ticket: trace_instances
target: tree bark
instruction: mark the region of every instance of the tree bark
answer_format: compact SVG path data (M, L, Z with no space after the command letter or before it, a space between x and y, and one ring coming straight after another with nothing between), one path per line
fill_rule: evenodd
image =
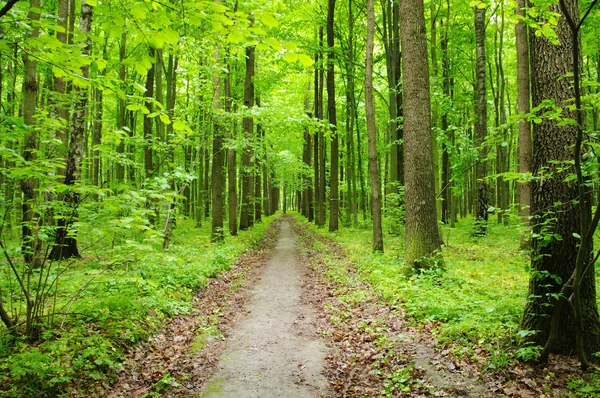
M88 103L88 90L81 87L74 87L76 99L70 133L70 142L65 173L64 185L72 186L81 179L81 164L83 160L85 141L85 132ZM71 188L65 197L65 201L71 209L71 214L64 214L58 219L55 244L50 255L51 259L58 260L80 256L75 235L68 231L77 218L77 207L80 201L79 194ZM86 44L82 51L82 56L89 56L91 49L91 39L90 35L93 17L93 7L89 5L83 0L81 8L79 31L87 37ZM89 65L81 67L81 75L86 80L89 75Z
M485 144L485 140L487 133L487 108L486 85L486 65L485 42L485 32L486 8L475 7L476 64L476 110L475 131L476 145L478 149L478 162L476 166L476 180L477 189L476 222L474 234L483 236L487 234L487 229L489 198L489 188L485 179L487 176L487 162L484 160L487 155L487 148Z
M518 108L518 112L524 114L530 114L530 90L529 67L529 51L527 27L523 21L517 21L515 29L517 64ZM519 133L518 141L519 147L518 153L519 161L518 171L521 175L532 171L532 150L531 125L527 118L521 118L518 125ZM526 249L530 247L530 223L529 219L531 212L532 186L530 182L519 182L518 187L519 214L521 215L521 222L526 228L521 234L521 248ZM516 13L524 17L525 15L526 0L518 0L517 5Z
M375 113L375 101L373 93L373 58L374 36L374 0L367 0L367 28L366 47L365 70L365 103L366 121L368 140L369 168L371 184L372 211L373 225L373 251L383 251L382 217L381 212L381 186L377 152L377 137Z
M247 116L243 118L244 140L244 147L242 155L242 201L240 219L240 230L246 230L253 225L253 197L254 187L253 168L254 166L252 161L254 140L254 122L252 116ZM246 47L246 71L244 91L244 104L250 111L254 106L255 97L254 92L255 54L255 46Z
M37 62L25 51L22 56L24 73L22 88L23 92L23 112L24 124L28 127L23 141L22 157L27 162L33 162L37 158L36 153L39 147L39 139L35 124L35 117L37 113L37 99L39 84L37 77ZM38 179L32 177L21 180L21 188L23 195L22 206L22 249L25 263L31 267L39 265L41 244L37 234L41 219L37 210L36 197L36 190L39 185ZM27 18L35 24L41 18L38 10L40 6L40 0L31 0ZM34 38L39 36L39 27L34 25L29 37Z
M221 242L224 240L223 223L223 195L222 182L224 161L223 146L223 117L221 114L222 107L221 72L220 68L221 56L219 46L217 44L214 54L214 66L212 79L213 87L213 97L212 101L213 115L213 134L212 157L211 182L211 207L212 211L211 224L211 242Z
M405 160L406 226L405 251L404 262L409 269L433 266L435 261L431 259L440 251L439 231L437 221L435 190L432 156L431 116L429 72L423 0L403 0L400 5L400 14L403 18L400 28L401 43L403 51L404 110Z
M552 296L561 290L562 284L569 280L574 271L580 240L574 234L581 234L580 220L585 217L589 220L590 206L588 200L581 204L578 200L578 186L573 180L565 181L566 176L574 172L574 167L569 165L575 157L574 146L577 139L577 126L560 126L553 120L543 117L541 123L533 125L533 148L537 148L533 155L533 175L538 178L533 181L532 200L533 230L531 276L529 286L529 294L521 327L526 330L538 331L532 338L534 342L544 345L549 336L553 309L557 303ZM562 77L573 72L573 44L571 32L564 17L560 17L556 31L560 45L554 45L545 38L530 34L532 107L536 107L544 100L551 98L556 99L556 105L563 108L563 116L575 119L575 112L567 108L572 102L574 91L571 80ZM579 287L583 329L583 346L587 355L600 351L600 320L597 307L594 266L583 276ZM556 338L552 346L552 352L569 354L575 350L577 330L573 312L565 310L560 312ZM578 1L569 2L568 9L571 15L577 17L579 13ZM583 253L585 264L591 262L591 246ZM552 12L561 12L559 6L551 6ZM581 47L581 42L577 39L577 45Z
M328 56L327 81L328 107L328 118L332 136L331 145L330 172L330 199L329 232L337 231L339 224L339 185L338 181L339 175L339 137L337 128L337 124L335 96L335 85L334 62L335 57L334 50L334 26L335 0L328 0L327 35Z

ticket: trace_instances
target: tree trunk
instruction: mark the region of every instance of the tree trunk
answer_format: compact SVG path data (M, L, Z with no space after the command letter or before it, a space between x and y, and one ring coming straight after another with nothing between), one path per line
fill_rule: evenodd
M215 49L214 56L215 67L213 71L213 76L212 80L213 86L213 97L212 101L213 115L213 134L212 157L211 182L211 207L212 211L211 232L211 242L221 242L224 240L223 225L223 195L222 182L224 161L223 146L223 116L219 113L222 109L221 72L220 64L221 56L218 44Z
M227 164L228 186L228 224L230 235L235 236L238 234L237 227L237 167L236 150L230 145L227 150ZM225 88L225 94L226 112L230 114L232 105L231 90L231 69L229 56L228 52L227 61ZM234 141L235 121L233 121L229 129L228 138L230 141Z
M22 54L24 73L22 89L23 93L23 112L24 124L28 127L24 138L22 156L26 162L33 162L37 158L36 153L39 147L39 139L35 123L35 117L37 113L37 99L39 84L37 77L37 62L26 52ZM37 179L31 177L21 180L21 189L23 193L22 208L22 249L25 263L29 266L38 266L41 262L40 255L41 243L38 237L38 230L41 219L37 210L36 193L39 183ZM40 18L39 10L41 0L31 0L27 18L35 24ZM39 27L34 25L29 37L35 38L39 35Z
M530 114L530 92L529 69L529 51L527 27L523 21L518 21L515 26L516 49L517 55L518 113L526 114ZM519 165L518 169L519 173L524 174L532 171L532 156L531 123L525 118L521 118L518 125L519 131L519 136L518 140L519 148ZM530 223L529 218L531 214L530 208L532 197L532 186L530 182L519 182L518 187L519 213L521 216L521 222L527 229L521 233L521 249L527 249L531 246L529 229ZM525 16L526 0L518 0L515 12L521 16Z
M400 13L403 17L403 22L400 27L400 32L403 56L404 109L405 161L406 227L405 252L404 261L408 268L420 268L434 266L436 256L440 249L439 232L437 222L435 190L435 179L433 174L431 125L429 72L423 0L403 0L400 5Z
M319 135L319 191L318 200L320 204L319 209L317 226L325 226L326 208L326 149L327 151L324 130L320 128ZM318 92L319 114L317 118L322 121L324 117L324 105L323 101L324 85L324 75L323 54L321 50L320 57L319 84ZM319 48L323 49L323 28L319 27Z
M64 185L72 186L81 179L81 164L83 160L88 102L88 93L86 88L74 87L76 99L70 133L70 142L65 173ZM58 220L58 227L56 231L56 244L51 251L50 258L58 260L80 256L75 235L70 233L69 229L77 219L77 209L80 199L79 194L71 189L65 196L65 201L71 209L71 214L64 214ZM87 37L86 44L82 51L82 55L89 56L91 49L91 40L90 36L93 16L93 7L89 5L83 0L81 8L79 32ZM81 67L81 74L84 79L88 79L89 71L88 65Z
M442 144L442 182L441 186L442 192L442 216L441 221L445 224L450 223L450 218L455 216L451 213L452 206L452 194L451 177L450 158L447 144L451 141L450 137L452 133L449 129L448 116L448 107L441 116L441 126L442 130L446 136ZM449 74L450 70L450 66L448 50L449 36L450 4L448 0L447 3L448 14L445 23L445 31L442 37L440 46L442 57L442 83L444 96L449 100L451 96L451 88ZM444 24L443 20L440 24Z
M253 194L254 190L253 167L252 159L253 155L254 135L254 122L252 116L247 116L243 118L244 137L244 147L242 155L242 201L240 219L240 230L247 230L253 223ZM246 47L246 73L244 91L244 104L249 110L253 108L255 99L254 92L255 54L255 46Z
M330 172L330 199L329 232L337 231L339 224L339 185L338 181L339 175L339 137L337 129L337 124L335 96L334 53L334 22L335 0L328 0L327 35L328 55L327 82L328 104L328 118L332 136L331 145Z
M262 217L262 213L261 208L262 203L261 196L262 198L261 175L261 169L263 160L261 157L261 153L254 150L255 155L254 180L253 209L252 216L255 222L261 222ZM262 142L264 137L264 131L261 124L259 122L256 128L256 149L258 149L262 146ZM260 98L256 97L256 103L257 107L260 107Z
M373 58L374 36L374 0L367 0L367 28L366 47L365 70L365 110L366 114L368 141L369 167L371 186L373 229L373 251L383 251L382 217L381 212L381 191L380 174L378 165L377 146L377 137L375 113L375 101L373 93Z
M485 32L486 8L475 7L476 64L476 112L475 131L476 145L478 149L478 162L476 166L477 191L476 222L474 235L486 235L487 231L489 192L488 184L485 179L487 176L487 162L484 160L487 155L487 148L485 145L485 140L487 132L487 109L486 86L486 65L485 42Z
M532 338L535 342L543 345L549 336L551 316L557 300L552 297L561 290L562 284L569 280L574 271L580 240L575 234L581 234L580 219L590 214L589 201L583 204L573 200L578 198L578 188L574 180L565 181L565 177L575 171L569 164L574 160L574 146L577 135L577 126L558 126L556 121L543 117L541 123L533 125L533 148L537 148L533 156L533 175L540 178L534 180L532 192L533 236L540 237L532 240L532 273L529 285L529 299L526 305L521 327L526 330L538 331ZM556 32L560 45L554 45L545 38L530 34L532 107L537 107L544 99L556 99L556 105L562 107L564 116L575 119L575 112L568 109L574 96L572 81L561 77L573 72L573 50L572 35L565 19L560 17ZM600 320L597 308L594 266L582 278L580 291L583 325L583 346L587 355L600 351ZM572 311L565 310L560 313L556 339L552 347L552 352L569 354L575 351L577 329ZM568 7L570 15L579 16L578 1L572 1ZM584 254L586 265L591 261L591 246ZM559 6L551 6L551 11L560 12Z

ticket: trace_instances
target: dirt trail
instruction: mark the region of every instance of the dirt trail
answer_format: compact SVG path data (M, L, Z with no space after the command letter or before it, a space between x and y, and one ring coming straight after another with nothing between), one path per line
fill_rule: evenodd
M291 219L283 218L281 224L280 231L276 245L260 280L251 290L249 295L250 303L246 306L247 315L238 321L228 341L228 348L220 359L218 367L213 377L206 383L202 397L299 397L314 397L325 393L328 384L322 374L323 362L326 352L325 344L316 336L315 318L314 309L302 299L302 280L306 265L299 259L297 237L291 226Z

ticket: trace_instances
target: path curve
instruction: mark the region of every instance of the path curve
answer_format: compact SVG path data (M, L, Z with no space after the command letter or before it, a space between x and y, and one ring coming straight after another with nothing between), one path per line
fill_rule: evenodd
M261 397L265 398L278 397L314 397L326 394L327 382L322 373L326 348L325 344L316 334L314 309L303 298L302 284L305 262L299 259L299 246L289 218L282 217L280 231L276 245L259 281L250 292L250 301L246 308L246 316L237 323L228 341L228 347L219 362L216 372L207 383L201 396L213 398L226 397Z

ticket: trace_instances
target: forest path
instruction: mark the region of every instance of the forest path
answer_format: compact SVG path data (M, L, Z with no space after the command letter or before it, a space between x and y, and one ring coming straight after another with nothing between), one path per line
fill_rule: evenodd
M260 279L251 290L249 294L250 303L246 307L246 316L238 321L228 339L228 347L221 357L215 375L206 383L202 397L299 397L314 397L326 390L327 382L322 374L323 362L326 351L325 343L316 337L315 311L310 304L303 300L302 280L306 265L299 259L297 237L291 226L292 220L283 217L277 241Z

